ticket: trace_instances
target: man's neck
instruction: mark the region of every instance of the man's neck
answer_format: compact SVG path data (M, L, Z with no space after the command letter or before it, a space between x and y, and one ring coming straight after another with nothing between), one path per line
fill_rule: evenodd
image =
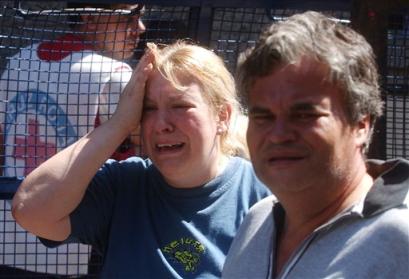
M372 177L364 169L346 184L335 187L339 191L333 192L333 187L328 191L324 191L316 193L312 191L305 193L294 193L290 196L276 194L285 209L285 219L283 227L277 241L278 246L276 264L276 271L278 274L292 254L297 248L313 231L333 218L340 213L344 211L360 201L367 193L370 189L373 183ZM324 189L328 189L328 185L321 185Z

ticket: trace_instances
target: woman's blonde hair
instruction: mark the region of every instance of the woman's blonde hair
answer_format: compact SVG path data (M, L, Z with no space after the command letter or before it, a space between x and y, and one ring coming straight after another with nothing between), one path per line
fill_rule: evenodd
M227 155L248 157L247 145L245 139L246 125L245 116L242 115L242 110L236 93L235 82L231 74L227 69L221 58L211 51L203 47L182 41L178 41L175 43L164 47L160 47L155 50L155 67L161 74L165 78L176 88L183 91L189 83L194 82L198 84L204 94L205 99L209 104L216 114L230 105L231 109L231 114L228 128L221 136L220 142L222 152Z

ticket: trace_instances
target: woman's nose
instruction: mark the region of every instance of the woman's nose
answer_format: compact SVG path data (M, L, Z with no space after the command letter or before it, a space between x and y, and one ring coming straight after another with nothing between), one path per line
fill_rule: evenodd
M174 131L174 125L172 124L172 120L170 115L168 112L164 111L157 111L155 119L155 123L154 126L155 132L160 133L168 133Z

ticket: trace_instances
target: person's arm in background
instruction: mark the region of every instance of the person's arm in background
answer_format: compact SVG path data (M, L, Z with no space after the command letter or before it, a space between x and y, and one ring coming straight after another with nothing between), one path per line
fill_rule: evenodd
M153 50L149 50L139 63L134 72L130 81L121 95L119 104L112 118L70 146L53 156L28 175L20 186L13 199L12 211L15 219L25 229L41 237L57 241L63 241L69 236L71 229L69 215L78 205L82 199L89 183L102 164L107 160L117 147L139 124L141 117L146 80L151 70L154 57Z

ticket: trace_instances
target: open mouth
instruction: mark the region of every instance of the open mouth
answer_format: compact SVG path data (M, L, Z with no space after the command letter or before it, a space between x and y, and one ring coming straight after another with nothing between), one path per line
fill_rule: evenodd
M167 152L178 151L182 149L184 145L184 143L178 143L176 144L156 144L156 149L160 152Z

